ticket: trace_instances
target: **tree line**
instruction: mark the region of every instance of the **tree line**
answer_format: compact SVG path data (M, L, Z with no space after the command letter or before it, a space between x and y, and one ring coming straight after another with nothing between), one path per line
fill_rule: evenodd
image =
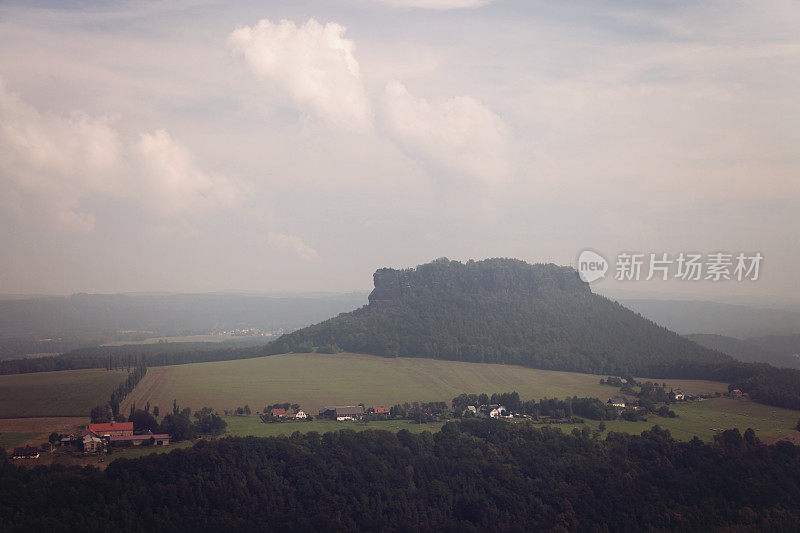
M200 442L191 448L129 460L119 458L105 469L53 466L25 469L0 458L0 530L9 531L97 529L163 530L355 531L359 530L476 531L583 530L794 530L800 522L800 450L789 442L763 446L752 432L726 431L713 443L679 442L657 426L637 436L610 432L603 440L587 429L566 434L554 428L487 420L468 419L445 424L440 432L339 431L321 435L314 432L274 438L231 438Z

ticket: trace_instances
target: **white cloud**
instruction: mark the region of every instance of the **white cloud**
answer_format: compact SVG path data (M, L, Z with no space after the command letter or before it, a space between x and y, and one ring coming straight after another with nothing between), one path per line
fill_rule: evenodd
M436 10L444 10L470 8L478 8L489 4L494 0L376 0L383 4L399 7L408 7L429 9Z
M268 236L268 244L273 247L278 248L293 250L297 255L306 260L313 260L318 258L318 252L313 248L307 244L299 237L291 235L270 232Z
M156 207L165 214L181 214L218 206L231 205L237 201L241 193L238 187L224 176L210 175L198 168L190 151L178 141L173 139L165 130L159 130L153 133L143 133L135 148L141 167L139 190L143 200Z
M107 192L113 188L107 176L119 163L120 145L117 134L105 117L93 118L76 112L64 117L42 113L22 100L19 96L6 90L0 80L0 187L4 209L20 217L30 215L53 222L68 229L91 230L94 226L94 216L80 210L79 201L87 190ZM32 198L39 200L32 204L27 201Z
M292 21L282 20L278 25L264 18L256 26L239 28L230 34L229 47L235 55L242 58L254 74L272 88L286 95L299 110L313 114L338 126L356 130L367 129L371 122L371 109L364 88L359 65L354 56L355 43L343 37L347 28L335 23L322 25L312 18L298 28Z
M107 117L93 117L77 112L64 116L40 112L17 95L8 91L0 84L0 201L5 210L20 219L43 220L67 230L90 231L95 227L95 217L84 205L96 197L125 199L151 207L167 218L178 217L201 210L234 203L240 198L240 188L224 177L209 175L198 168L190 151L163 130L142 134L138 142L124 143Z
M505 180L510 173L509 129L499 116L472 97L463 96L430 102L424 99L414 97L403 84L393 81L386 85L386 122L391 134L410 156L421 160L432 167L434 174L443 173L474 178L490 183Z

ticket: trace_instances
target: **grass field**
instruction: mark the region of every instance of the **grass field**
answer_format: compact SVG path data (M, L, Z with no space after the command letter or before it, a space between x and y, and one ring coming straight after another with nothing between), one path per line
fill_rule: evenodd
M691 440L695 435L705 441L712 441L717 431L737 427L742 433L748 428L753 428L759 437L765 439L784 436L791 433L797 423L800 413L791 410L775 408L751 402L724 398L717 398L671 406L679 418L665 418L650 415L647 422L605 421L606 431L622 432L638 434L656 425L669 430L678 440ZM315 420L311 422L265 424L256 416L243 417L225 417L230 434L238 436L266 436L289 435L296 431L303 433L313 431L321 433L343 429L352 429L358 431L366 429L380 429L392 431L406 429L412 432L438 431L442 424L434 423L421 425L406 420L362 423ZM558 424L553 426L567 433L584 425ZM586 425L597 430L600 421L586 420Z
M127 399L121 410L126 413L130 401L142 406L147 402L162 409L171 406L174 398L181 406L195 409L207 406L223 411L247 404L254 410L276 402L295 402L313 414L321 406L364 403L369 406L390 405L406 401L449 401L462 392L472 393L517 391L524 399L548 397L583 396L598 397L604 400L615 394L617 389L599 384L600 376L566 372L547 371L509 365L470 363L414 358L388 358L355 354L286 354L259 358L150 368L147 375ZM725 384L705 381L673 380L668 385L681 387L687 393L713 392L728 390Z
M35 439L41 436L41 434L33 432L24 432L22 433L0 433L0 448L3 448L7 450L11 450L15 447L23 445L25 443Z
M106 403L111 393L127 376L127 371L107 371L103 369L87 369L0 376L0 418L55 416L88 416L93 406Z
M21 445L31 445L38 446L47 441L49 434L54 431L58 433L74 433L80 430L89 421L88 417L38 417L34 418L12 418L0 419L0 447L8 450Z
M722 430L737 428L743 433L748 428L754 429L758 437L764 439L771 439L794 434L800 412L767 406L750 401L734 400L727 398L714 398L714 399L671 406L679 418L666 418L650 415L647 422L630 422L619 420L605 422L607 431L623 432L637 434L656 425L669 430L674 438L681 440L690 440L695 436L707 442L712 441L715 434ZM565 433L583 425L559 425ZM599 421L586 420L586 424L595 430L599 425Z

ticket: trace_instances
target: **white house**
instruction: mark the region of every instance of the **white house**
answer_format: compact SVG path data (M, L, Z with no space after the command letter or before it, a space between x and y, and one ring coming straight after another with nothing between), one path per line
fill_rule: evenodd
M626 406L626 401L624 398L616 397L617 398L612 398L608 400L608 403L616 408L624 409Z
M490 408L487 414L489 418L499 418L503 417L503 413L506 412L506 408L503 406L499 406L491 408Z
M685 400L685 396L683 392L679 389L673 389L672 388L671 393L673 397L676 401L681 401Z
M294 418L299 419L305 419L307 418L307 414L303 411L302 410L298 410L294 415Z
M85 435L83 439L83 449L84 453L94 453L102 451L103 446L103 442L101 439L90 433Z

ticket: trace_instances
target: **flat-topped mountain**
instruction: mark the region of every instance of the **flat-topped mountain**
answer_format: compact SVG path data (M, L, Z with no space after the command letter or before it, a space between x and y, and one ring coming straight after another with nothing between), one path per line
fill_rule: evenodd
M529 264L519 260L501 259L461 262L439 259L412 269L380 269L374 275L375 288L369 296L369 304L359 309L283 336L268 347L267 352L343 350L385 356L421 357L476 362L516 364L538 368L587 372L642 375L655 368L661 368L683 361L699 363L724 363L732 360L729 356L700 346L591 291L572 268L548 264Z

